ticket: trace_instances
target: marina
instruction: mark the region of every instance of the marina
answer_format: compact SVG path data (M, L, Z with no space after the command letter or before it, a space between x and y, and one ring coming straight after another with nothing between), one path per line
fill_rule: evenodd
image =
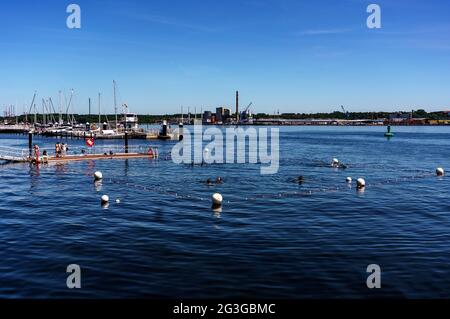
M19 123L19 116L13 113L14 107L7 107L3 119L3 124L0 125L0 133L9 133L41 135L46 137L67 138L83 138L106 139L110 140L117 139L159 139L170 140L179 138L177 134L171 129L167 121L162 121L160 130L146 130L139 126L138 114L129 112L129 106L125 103L122 105L123 113L118 115L118 108L116 94L116 81L113 81L114 101L114 119L110 122L108 115L102 114L102 97L100 92L98 95L98 123L92 123L88 122L82 123L78 122L73 111L74 108L73 101L75 93L72 88L68 102L63 96L62 91L59 91L59 113L57 113L51 97L42 100L42 113L39 113L36 104L37 92L34 93L29 109L21 117L23 121ZM91 116L91 98L89 98L89 116Z

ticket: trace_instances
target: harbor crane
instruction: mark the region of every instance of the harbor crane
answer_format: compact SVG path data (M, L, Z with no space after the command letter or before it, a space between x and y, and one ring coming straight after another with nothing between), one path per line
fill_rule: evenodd
M242 114L242 116L246 117L248 115L250 107L252 106L253 102L251 102L244 110L241 114Z
M251 102L246 108L243 113L247 113L250 107L252 106L253 102Z
M241 116L240 117L241 121L247 121L251 118L251 114L249 110L252 105L253 105L253 102L252 102L243 110L245 111L241 112Z
M346 119L348 120L349 118L349 113L342 104L341 106L341 110L342 109Z

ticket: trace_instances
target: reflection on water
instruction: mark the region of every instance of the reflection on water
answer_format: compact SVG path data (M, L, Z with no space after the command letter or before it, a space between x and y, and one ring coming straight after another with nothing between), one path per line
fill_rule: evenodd
M67 163L57 163L54 165L55 169L55 173L58 175L64 176L68 172L69 168Z
M40 165L31 165L29 166L30 184L30 192L33 192L33 190L38 188L39 184L40 169Z
M100 192L102 189L102 182L101 180L99 181L94 181L94 187L96 192Z
M126 177L128 176L129 168L129 161L130 160L126 159L122 162L124 162L124 176Z

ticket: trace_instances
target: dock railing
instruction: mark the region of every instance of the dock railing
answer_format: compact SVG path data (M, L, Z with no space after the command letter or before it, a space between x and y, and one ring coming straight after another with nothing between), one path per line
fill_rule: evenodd
M6 125L4 124L0 124L0 129L3 130L29 130L30 128L30 126L29 125L21 124L10 124Z
M113 145L102 145L100 146L96 146L92 148L82 147L69 147L65 154L61 154L64 156L103 155L120 154L125 154L125 146ZM18 148L0 146L0 160L7 161L20 162L29 161L30 150ZM128 146L128 154L149 154L150 146L135 145L131 146ZM40 147L40 157L44 156L44 150L48 157L56 157L56 151L54 147L50 148ZM151 147L156 156L159 150L155 147ZM32 156L35 157L34 150L32 151Z
M10 147L0 146L0 160L9 161L26 161L29 155L29 150L27 149L23 149Z

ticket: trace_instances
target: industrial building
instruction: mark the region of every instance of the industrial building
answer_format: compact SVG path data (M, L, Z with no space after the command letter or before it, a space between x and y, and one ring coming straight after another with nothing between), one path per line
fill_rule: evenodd
M231 124L233 123L250 124L252 123L252 115L249 109L252 104L251 102L244 111L240 113L239 110L239 93L240 92L236 91L236 98L235 113L232 112L231 108L223 107L217 107L215 114L210 111L205 111L202 115L202 123L206 125L210 124L214 125Z

